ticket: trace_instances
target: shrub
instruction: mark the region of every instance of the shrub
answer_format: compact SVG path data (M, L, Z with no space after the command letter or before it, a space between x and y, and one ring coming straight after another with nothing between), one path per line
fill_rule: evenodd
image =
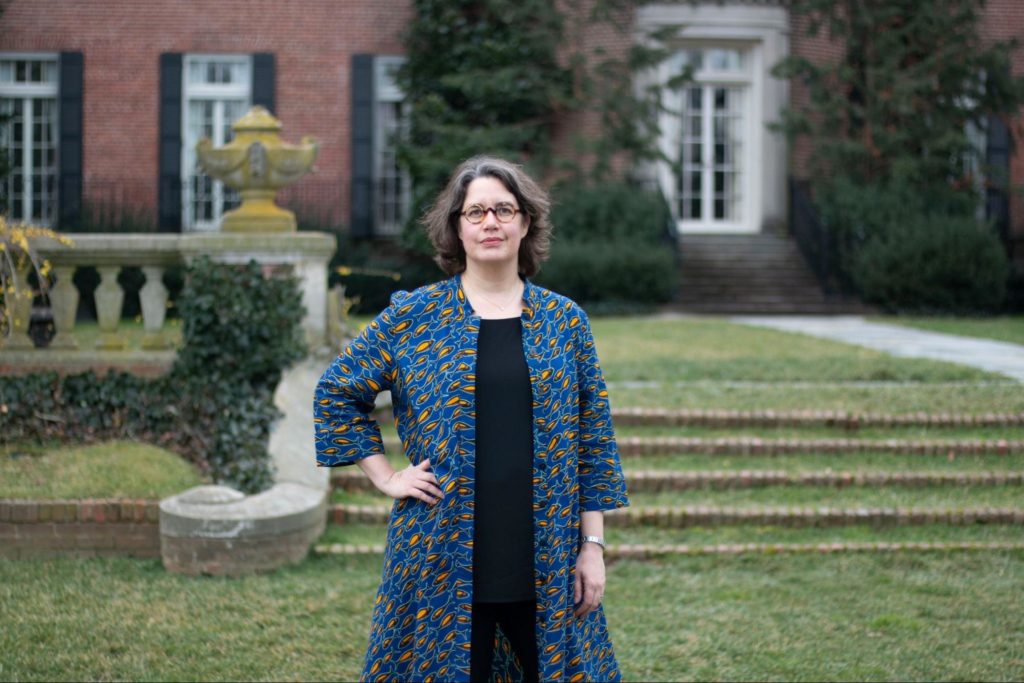
M257 388L275 388L283 369L303 356L305 352L300 323L304 314L303 306L296 304L300 298L297 282L291 277L264 277L262 267L254 261L244 266L231 267L202 258L189 268L187 285L177 304L183 323L183 345L177 357L173 374L182 377L201 377L219 384L242 380Z
M652 246L619 240L610 242L601 241L585 242L576 241L556 242L553 246L550 259L544 264L536 279L540 284L592 308L604 310L618 310L665 302L672 297L676 274L673 252L662 246Z
M199 259L189 268L181 302L186 341L169 375L151 380L116 371L99 378L93 371L63 377L51 372L18 377L0 377L0 443L29 439L86 440L122 438L150 442L173 450L196 464L216 481L253 494L272 484L272 474L266 447L272 422L279 414L273 403L273 394L283 369L303 355L300 322L303 314L298 286L294 277L264 277L258 263L234 267Z
M994 311L1000 307L1005 297L1009 268L1005 253L996 235L971 217L922 215L870 236L851 257L851 272L865 299L891 310L905 311L960 312Z
M544 263L536 279L539 283L597 310L622 310L666 302L672 298L676 278L675 239L668 230L668 207L659 195L620 182L575 187L556 194L556 203L551 215L555 228L550 259Z
M643 190L624 182L608 182L592 185L571 187L554 193L554 205L551 218L555 228L555 238L568 241L588 241L592 240L623 241L653 245L672 244L673 236L667 229L669 218L668 208L660 195Z

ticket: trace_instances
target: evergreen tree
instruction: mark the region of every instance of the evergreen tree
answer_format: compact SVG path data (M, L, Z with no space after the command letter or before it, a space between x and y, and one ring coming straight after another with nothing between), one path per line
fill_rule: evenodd
M562 15L546 0L414 0L415 17L407 35L407 59L398 76L410 107L408 138L400 148L401 159L412 175L415 207L421 207L435 195L457 163L474 154L496 154L543 169L549 156L549 128L556 114L567 106L571 93L571 73L559 63L555 52L562 35Z
M1017 41L984 44L977 29L984 0L793 0L789 11L805 20L811 37L826 32L830 39L843 46L841 58L834 62L791 55L775 68L776 75L800 80L809 87L810 106L786 111L781 127L792 137L808 135L813 145L814 177L829 178L839 174L860 185L899 181L918 187L956 189L951 183L964 175L964 159L973 152L968 134L969 126L985 132L991 116L1009 117L1024 103L1024 77L1011 75L1010 56Z

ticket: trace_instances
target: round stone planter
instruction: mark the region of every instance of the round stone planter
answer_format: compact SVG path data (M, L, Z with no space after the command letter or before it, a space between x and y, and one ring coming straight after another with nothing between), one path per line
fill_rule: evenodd
M163 564L168 571L194 575L237 575L273 569L302 561L313 543L322 533L326 524L327 492L295 483L278 483L268 490L250 497L225 486L198 486L163 500L160 504L160 542Z

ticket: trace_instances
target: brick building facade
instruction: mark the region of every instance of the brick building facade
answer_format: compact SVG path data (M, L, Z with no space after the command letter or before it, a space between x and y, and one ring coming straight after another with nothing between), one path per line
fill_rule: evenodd
M391 77L403 51L403 31L413 14L409 0L303 0L287 4L270 0L222 0L216 3L164 0L141 3L130 0L8 0L0 17L0 103L24 125L16 132L8 125L5 139L21 179L6 186L8 201L26 217L62 225L98 210L126 211L165 230L214 230L217 216L230 205L231 196L194 172L192 146L201 135L224 138L231 119L253 104L265 104L283 121L286 141L310 134L321 141L316 170L280 197L310 224L348 226L356 234L386 235L396 232L407 204L408 186L395 165L386 140L401 118L401 96ZM679 51L665 69L694 66L698 78L674 103L684 116L666 122L665 151L681 163L646 169L671 200L680 231L755 233L784 226L787 212L786 176L802 174L808 150L799 144L793 149L765 127L783 107L806 96L799 86L770 77L770 67L789 51L827 60L838 50L826 37L811 39L791 19L783 3L771 0L733 0L725 2L641 4L633 15L633 39L642 40L646 31L666 25L679 25ZM1016 0L989 0L981 27L992 40L1024 35L1024 4ZM555 127L555 150L570 154L572 134L598 132L598 114L590 111ZM1010 195L1007 230L1014 241L1024 242L1024 200ZM590 48L599 45L622 52L629 33L575 36ZM1009 156L1010 183L1024 184L1024 154ZM1014 54L1014 71L1024 73L1024 50Z

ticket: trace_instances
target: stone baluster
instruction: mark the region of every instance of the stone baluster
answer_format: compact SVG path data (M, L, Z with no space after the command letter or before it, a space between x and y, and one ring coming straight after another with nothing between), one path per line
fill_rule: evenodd
M27 261L23 264L19 264L12 276L11 289L4 295L10 298L6 301L8 313L8 335L4 344L5 348L11 350L29 350L34 349L34 344L28 334L33 300L33 292L28 280L31 264Z
M56 333L50 343L49 348L71 350L78 349L79 345L73 334L80 295L73 282L73 276L76 270L76 266L56 266L52 269L56 278L56 284L50 288L48 295L53 313L53 321Z
M95 291L95 297L98 321L101 334L97 343L97 349L104 350L123 350L127 347L126 340L117 333L122 313L124 297L124 292L117 280L122 268L118 266L98 266L97 270L101 278L100 284Z
M160 266L143 266L142 270L145 276L145 284L140 291L140 299L145 333L142 343L144 349L157 350L167 348L168 344L166 337L162 334L166 313L168 297L168 292L161 280L165 269Z

